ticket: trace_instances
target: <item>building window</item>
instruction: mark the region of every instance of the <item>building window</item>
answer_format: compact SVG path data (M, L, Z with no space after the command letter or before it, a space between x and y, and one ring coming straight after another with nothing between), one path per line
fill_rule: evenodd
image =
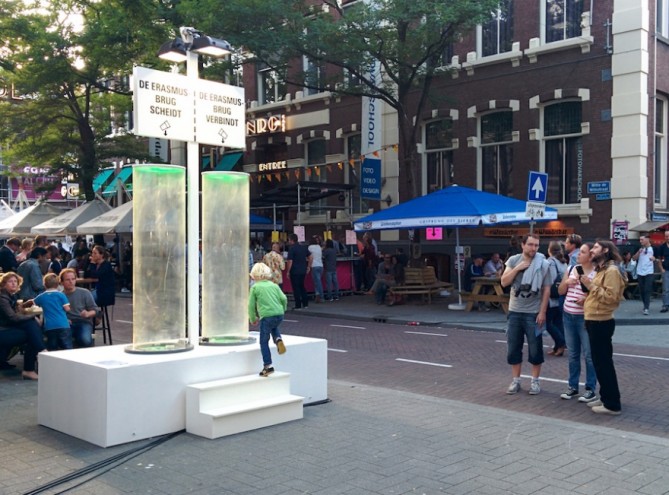
M360 196L361 184L361 134L350 135L346 139L346 152L347 156L346 171L346 183L355 187L350 192L350 201L349 205L353 214L363 214L368 212L370 208L369 202Z
M669 37L669 0L657 0L656 9L656 33L664 37Z
M512 145L513 133L513 115L511 110L504 110L481 115L479 119L480 129L481 190L488 192L508 196L512 195L513 150Z
M572 204L580 202L582 195L581 189L583 178L583 156L582 127L582 105L579 100L548 105L543 108L543 124L545 171L548 175L548 181L547 202L554 204Z
M258 100L261 105L280 101L284 99L286 92L286 85L283 79L277 71L272 69L265 64L258 65L257 71L258 85Z
M306 142L307 160L307 165L309 168L307 175L307 180L313 182L327 182L326 153L326 143L324 139L318 139ZM311 202L308 207L311 214L324 214L327 203L326 198Z
M304 91L304 96L313 95L319 93L323 85L323 81L322 79L324 75L322 67L315 61L305 56L303 59L304 81L305 86Z
M567 39L577 37L581 35L581 16L583 12L583 6L584 0L544 0L543 5L545 12L545 42L548 43Z
M427 123L425 126L425 139L427 192L428 194L441 189L452 184L453 178L453 153L452 149L453 137L453 120L449 118Z
M497 9L493 11L491 19L486 23L481 26L481 47L480 52L481 56L486 56L495 55L511 51L513 40L513 0L501 0Z
M667 125L667 98L657 95L655 101L655 122L654 145L654 202L657 207L665 208L667 201L667 139L666 135Z

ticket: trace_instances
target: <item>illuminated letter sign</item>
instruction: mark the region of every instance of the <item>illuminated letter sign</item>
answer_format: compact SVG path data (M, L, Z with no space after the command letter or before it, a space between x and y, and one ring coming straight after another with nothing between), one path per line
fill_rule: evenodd
M277 162L272 162L262 163L258 164L258 172L277 170L283 169L287 169L287 161L279 161Z
M281 132L285 132L286 126L284 114L265 118L260 118L253 120L249 120L247 123L247 135L254 135Z

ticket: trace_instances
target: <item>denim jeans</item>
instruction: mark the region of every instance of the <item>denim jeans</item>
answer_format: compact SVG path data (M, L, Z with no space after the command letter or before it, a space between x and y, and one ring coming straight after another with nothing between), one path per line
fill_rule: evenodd
M522 363L522 353L524 341L527 338L528 348L528 361L535 366L544 363L543 345L541 332L537 332L536 313L527 313L509 312L507 323L507 363L513 365Z
M598 380L600 385L600 398L603 404L607 409L620 412L621 408L620 393L613 358L612 339L615 329L615 319L610 320L600 321L585 320L585 325L589 337L593 362Z
M47 342L46 346L49 351L57 350L62 349L72 349L73 346L72 341L72 333L70 328L62 328L60 329L56 329L45 331Z
M268 343L271 334L271 336L274 342L282 338L279 330L279 326L285 318L281 315L277 316L272 316L263 318L260 320L259 337L259 342L264 366L268 366L272 364L271 354Z
M322 279L323 271L323 266L318 267L312 266L311 269L311 273L314 286L315 294L317 296L322 300L324 296L323 291Z
M547 308L546 319L546 329L547 331L554 341L554 345L553 350L557 350L559 348L565 347L565 341L562 306L556 306Z
M653 289L653 285L655 276L653 273L649 275L638 275L637 278L640 295L642 300L644 309L649 309L650 301Z
M87 320L76 320L71 322L71 328L73 341L80 347L89 347L93 346L93 339L92 337L94 329L92 322Z
M326 279L327 295L327 299L332 299L333 297L337 299L340 297L339 290L337 275L337 271L326 271Z
M579 315L571 314L565 311L563 314L563 319L566 341L568 349L568 360L569 374L568 383L569 387L578 390L581 370L581 356L583 356L585 363L585 370L586 374L585 387L588 390L596 391L596 375L591 353L589 337L585 328L584 315Z

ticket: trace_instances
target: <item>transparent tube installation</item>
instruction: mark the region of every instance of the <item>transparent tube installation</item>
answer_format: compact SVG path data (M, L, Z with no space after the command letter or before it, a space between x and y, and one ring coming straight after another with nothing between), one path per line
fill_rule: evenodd
M249 266L249 179L249 174L236 172L207 172L202 174L202 333L201 344L206 345L228 345L245 344L256 340L249 337L248 322Z
M186 339L186 175L184 167L164 165L140 165L133 168L133 343L125 348L128 353L162 353L186 351L193 347Z

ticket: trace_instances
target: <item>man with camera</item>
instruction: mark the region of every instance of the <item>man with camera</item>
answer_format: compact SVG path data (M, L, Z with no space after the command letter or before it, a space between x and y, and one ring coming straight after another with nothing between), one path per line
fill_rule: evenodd
M522 254L512 255L506 262L506 267L501 278L501 284L504 288L511 285L507 333L507 362L511 365L513 381L507 390L507 394L515 394L521 389L520 384L523 345L526 338L528 346L528 360L532 366L532 377L529 394L535 395L540 393L539 378L542 364L544 360L542 334L545 327L546 315L552 282L549 269L549 264L544 255L538 252L540 240L537 234L528 234L522 239Z

